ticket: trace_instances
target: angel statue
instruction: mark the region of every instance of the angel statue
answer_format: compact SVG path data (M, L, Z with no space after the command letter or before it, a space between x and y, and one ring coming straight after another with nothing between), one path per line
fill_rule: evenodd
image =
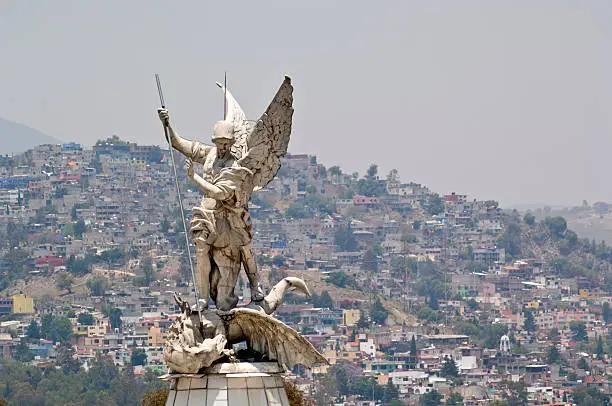
M225 119L215 124L212 137L213 146L185 139L179 136L170 123L168 110L162 108L158 110L159 117L169 130L172 146L187 157L186 166L188 175L204 193L202 202L192 210L191 233L196 249L196 280L201 297L200 309L207 309L209 295L219 310L228 311L237 306L238 298L234 291L243 264L250 285L252 302L263 302L264 298L259 286L256 261L252 247L252 228L248 203L253 191L262 188L272 180L280 167L280 158L286 154L291 131L293 108L293 90L290 77L286 77L268 108L257 122L247 121L245 114L231 94L219 83L226 96L227 112ZM203 175L195 173L193 161L203 165Z

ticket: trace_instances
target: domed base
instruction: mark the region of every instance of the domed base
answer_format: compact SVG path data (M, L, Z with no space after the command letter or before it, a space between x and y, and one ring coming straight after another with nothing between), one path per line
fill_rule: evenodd
M172 382L166 406L289 406L283 379L280 375L283 371L276 363L251 363L241 362L218 364L211 367L202 374L176 374L167 376Z

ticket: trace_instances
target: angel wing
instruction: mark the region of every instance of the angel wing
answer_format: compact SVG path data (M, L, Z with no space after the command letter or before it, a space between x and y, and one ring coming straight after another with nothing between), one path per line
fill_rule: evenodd
M226 92L227 105L228 107L226 120L233 123L236 140L231 150L239 160L240 165L249 169L254 173L254 190L261 189L272 180L280 168L280 158L286 155L291 132L293 109L293 88L290 77L286 77L267 109L256 123L246 120L245 114L231 94L220 83L216 84Z
M227 337L231 343L246 339L252 349L267 356L270 360L276 360L280 365L290 369L299 364L311 368L315 364L327 364L327 360L303 337L297 332L280 321L262 312L246 308L237 308L232 310L229 322L228 332L234 330L238 326L243 335L239 337Z

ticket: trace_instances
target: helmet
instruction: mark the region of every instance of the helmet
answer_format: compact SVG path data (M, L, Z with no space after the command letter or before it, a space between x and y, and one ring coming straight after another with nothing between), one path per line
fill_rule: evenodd
M218 139L224 139L233 140L235 139L234 134L234 130L233 125L231 122L223 120L224 121L219 121L215 124L212 139L213 142Z

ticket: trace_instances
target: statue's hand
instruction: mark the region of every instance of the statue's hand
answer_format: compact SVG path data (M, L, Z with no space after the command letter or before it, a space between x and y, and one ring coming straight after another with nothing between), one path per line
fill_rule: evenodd
M185 164L187 171L188 176L193 179L195 174L194 168L192 160L188 158L187 160L186 158Z
M160 108L156 111L158 111L158 115L163 124L167 126L168 124L169 126L169 114L167 109L163 108Z

